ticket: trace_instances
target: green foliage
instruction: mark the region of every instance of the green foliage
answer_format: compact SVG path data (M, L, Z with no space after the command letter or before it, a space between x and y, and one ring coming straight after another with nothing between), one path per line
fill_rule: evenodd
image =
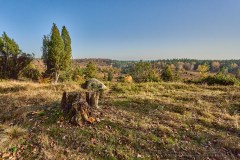
M167 65L162 71L161 78L163 81L173 81L174 79L174 77L171 69L170 66Z
M53 23L50 36L44 36L43 39L42 50L43 54L42 57L44 62L47 67L46 73L44 73L48 76L52 76L54 75L55 82L57 82L61 72L62 75L61 76L61 80L64 80L71 79L69 74L70 70L71 54L72 50L71 49L71 39L67 30L65 26L63 26L62 30L61 35L55 23Z
M42 76L41 75L40 71L35 68L32 64L30 64L21 71L19 76L22 77L32 80L36 80L34 81L40 80L38 79Z
M238 69L237 69L235 77L239 79L240 79L240 68Z
M58 81L59 73L62 68L61 59L64 55L64 44L59 32L58 28L57 28L56 24L53 24L51 32L49 47L48 59L49 63L49 67L48 69L49 71L54 73L55 75L55 82L57 82Z
M134 81L139 82L149 82L151 81L156 82L160 80L159 77L159 76L158 72L154 66L152 66L150 62L147 62L142 61L135 63L134 66L132 66L130 73L132 76L134 80Z
M33 60L33 55L27 54L22 52L19 48L18 44L12 39L4 32L1 38L0 39L0 65L1 63L0 70L0 78L2 78L9 79L7 78L17 79L20 72L22 70Z
M68 69L66 69L60 72L59 79L59 81L63 82L67 81L71 81L72 80L72 76L73 72L69 67Z
M189 83L203 84L214 85L238 85L240 84L239 80L232 76L226 75L220 72L219 73L213 76L210 76L203 78L200 79L195 81L193 80L189 80L185 82Z
M204 78L200 81L203 83L205 83L209 85L234 85L239 83L239 81L234 77L225 75L221 73L217 74L213 76L209 76L205 78Z
M63 26L61 35L64 45L64 54L62 58L62 67L66 70L68 70L70 67L71 58L72 54L71 56L72 51L71 46L71 39L67 30L65 26Z
M113 75L112 71L109 71L108 74L107 80L110 81L114 80L113 79Z
M92 62L89 62L86 67L84 71L85 78L87 79L91 78L95 78L97 73L97 69L96 65Z
M179 72L177 70L174 75L174 81L181 81L181 79L179 75Z
M226 66L222 66L220 70L220 73L225 74L229 73L228 72L228 67Z
M44 35L43 39L42 40L42 57L43 61L47 67L47 68L51 67L49 65L48 57L49 49L50 39L49 35Z
M202 77L205 77L206 75L206 73L209 69L209 67L206 63L202 65L198 65L197 71L199 71Z
M81 78L79 77L83 77L84 73L84 70L78 66L79 67L75 67L73 70L72 79L73 81L77 81Z

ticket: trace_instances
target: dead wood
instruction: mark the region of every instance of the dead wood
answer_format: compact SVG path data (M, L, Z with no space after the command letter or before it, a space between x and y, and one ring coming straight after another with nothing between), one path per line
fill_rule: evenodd
M91 116L90 118L91 112L91 108L87 102L86 103L86 99L83 93L77 92L64 92L62 96L61 106L62 108L63 114L65 119L69 120L71 123L82 126L85 122L90 122L91 124L94 120Z

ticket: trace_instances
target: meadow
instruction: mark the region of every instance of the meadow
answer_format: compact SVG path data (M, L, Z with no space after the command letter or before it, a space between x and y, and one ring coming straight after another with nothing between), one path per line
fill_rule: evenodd
M240 159L240 86L214 86L178 83L176 82L132 83L105 82L109 89L104 95L100 102L101 108L94 111L94 116L97 121L93 124L87 124L83 127L75 126L64 121L60 108L61 98L63 91L83 91L78 83L43 84L30 82L8 81L2 81L0 84L0 156L3 159L74 159Z

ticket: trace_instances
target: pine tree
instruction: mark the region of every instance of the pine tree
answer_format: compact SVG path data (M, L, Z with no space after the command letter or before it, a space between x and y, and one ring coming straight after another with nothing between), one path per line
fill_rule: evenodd
M68 70L70 68L71 58L72 49L71 48L71 39L67 30L65 26L63 26L62 29L61 35L64 45L64 57L63 55L61 62L62 60L62 66L64 70Z
M59 76L61 68L62 70L63 65L61 64L61 60L63 56L64 58L64 44L59 32L59 31L55 23L54 22L52 28L51 33L49 47L48 59L49 63L49 69L50 69L53 74L54 72L55 78L55 83L57 83Z

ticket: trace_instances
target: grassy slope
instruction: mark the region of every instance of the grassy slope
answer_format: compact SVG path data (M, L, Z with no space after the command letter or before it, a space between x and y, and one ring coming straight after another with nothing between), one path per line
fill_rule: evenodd
M100 121L91 126L87 125L82 128L71 125L63 121L59 107L62 92L80 90L79 85L73 84L60 84L56 85L19 82L0 82L0 124L0 147L0 156L7 158L21 157L23 159L80 159L84 158L105 159L134 159L138 158L149 159L176 158L180 159L193 158L205 159L209 158L226 159L238 159L240 155L240 115L240 87L232 86L228 87L222 86L204 86L188 85L180 83L155 83L133 84L110 83L106 84L112 89L105 96L101 103L102 108L94 113L96 117L100 117ZM9 124L15 126L10 128Z

